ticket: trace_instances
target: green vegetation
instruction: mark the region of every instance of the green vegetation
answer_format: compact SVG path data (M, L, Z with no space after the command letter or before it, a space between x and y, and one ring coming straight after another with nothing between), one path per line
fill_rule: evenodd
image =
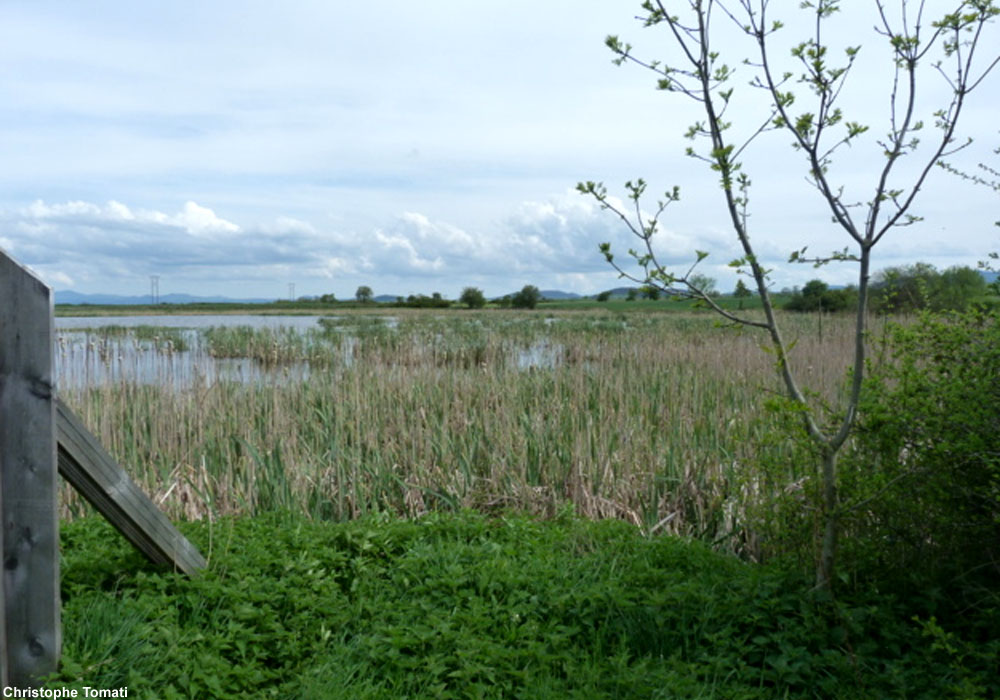
M869 298L878 290L870 288L874 249L888 233L921 220L911 209L932 168L953 151L959 119L970 95L1000 63L987 36L1000 10L994 1L961 2L948 14L924 18L935 30L928 36L906 18L912 11L922 16L923 4L901 1L896 12L888 13L880 3L874 37L891 50L892 77L887 83L888 109L875 116L854 104L857 116L844 114L839 101L854 67L875 76L884 65L871 64L868 57L877 55L838 41L828 29L847 4L834 0L798 3L799 16L792 17L791 2L769 14L767 0L745 2L713 13L713 3L693 2L667 10L664 3L645 0L639 18L644 28L661 32L655 55L610 34L605 41L617 65L632 64L652 72L656 86L676 101L692 102L697 112L684 135L692 142L684 154L705 164L740 253L728 266L753 278L765 318L720 307L696 270L711 252L693 249L688 264L679 263L674 249L664 258L654 245L665 211L682 200L676 184L652 204L645 197L648 183L641 177L624 183L625 199L612 196L602 182L581 181L576 188L608 211L640 242L627 250L629 261L624 267L609 242L599 243L599 251L623 279L674 294L699 299L730 323L760 332L767 340L788 412L796 416L811 446L802 453L815 464L822 484L822 498L807 505L821 514L813 535L820 552L815 568L817 588L832 592L836 579L840 528L845 512L838 493L845 485L838 461L850 447L863 394L867 360ZM852 310L856 320L848 391L833 404L803 388L805 379L788 361L793 343L770 295L771 273L758 255L760 239L750 240L750 218L769 206L753 195L753 165L767 165L753 156L777 131L804 158L806 178L818 194L815 213L831 216L847 245L828 254L808 255L806 246L792 252L788 260L820 266L832 262L855 262L857 287ZM832 167L852 145L869 150L885 159L869 172L871 198L860 201L847 190L861 185L837 179L846 169ZM917 86L943 75L952 90L931 102L917 101ZM752 92L769 102L763 125L740 104ZM873 116L888 130L880 139L866 137ZM770 202L771 215L780 215L788 203L784 196ZM802 302L824 301L824 290L816 288ZM991 47L983 60L973 60L981 46ZM924 123L933 123L937 133L926 137ZM742 31L745 45L732 39ZM900 174L900 163L912 165Z
M844 499L864 506L850 509L850 546L864 551L857 557L868 565L877 561L880 577L897 571L900 586L919 587L934 585L948 587L952 596L965 598L968 605L997 604L1000 587L1000 337L1000 315L974 311L963 315L922 316L913 324L892 327L887 349L892 358L878 366L869 378L870 389L861 407L860 429Z
M438 292L434 292L430 297L422 294L410 295L404 300L400 299L395 306L406 308L427 309L442 309L452 307L452 302L446 299Z
M155 689L158 697L811 697L988 697L1000 691L996 555L997 470L996 317L983 316L912 323L875 342L874 390L861 408L860 432L843 459L844 538L837 600L808 591L822 492L793 407L776 401L774 411L756 411L757 392L775 386L772 367L751 335L719 327L705 314L655 312L675 304L647 301L645 312L396 312L333 315L309 333L236 328L207 331L207 350L220 356L274 358L276 370L253 383L217 382L208 386L112 384L60 392L156 501L181 524L210 558L210 570L194 581L150 570L66 491L64 541L65 663L57 683ZM797 339L790 360L825 402L842 394L852 334L850 318L789 314L784 320ZM309 363L307 380L282 372L281 362Z
M483 308L486 303L486 299L484 293L479 289L475 287L465 287L462 292L459 301L470 309L474 309Z
M990 291L988 283L979 271L969 267L952 267L940 272L932 265L925 263L917 263L911 266L888 268L879 272L872 284L872 309L882 313L909 313L922 310L941 311L964 311L975 305L989 301Z
M809 281L800 292L794 292L783 308L787 310L801 312L838 312L850 310L857 304L857 290L852 288L833 290L824 282L818 279Z
M532 285L525 285L521 290L513 295L510 301L512 307L516 309L534 309L541 300L541 294L538 288Z
M952 622L888 594L846 596L833 607L802 593L805 581L778 568L748 565L681 538L647 538L622 522L585 522L564 512L546 524L519 516L433 515L410 521L371 516L341 525L313 522L285 513L184 525L184 530L210 557L210 568L196 579L153 571L99 520L86 519L63 527L64 654L62 671L49 687L129 687L130 696L172 698L624 698L729 698L986 697L1000 692L997 640L973 644Z

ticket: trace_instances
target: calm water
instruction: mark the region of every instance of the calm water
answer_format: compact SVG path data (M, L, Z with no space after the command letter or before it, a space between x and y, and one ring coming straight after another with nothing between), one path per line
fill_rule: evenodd
M210 355L200 333L204 329L215 327L291 328L301 332L318 328L319 316L225 315L153 315L155 316L56 317L55 322L57 334L55 366L58 385L62 388L96 387L119 383L159 384L177 387L210 386L219 381L249 382L302 380L309 376L309 366L304 363L290 363L277 368L267 368L249 358L215 358ZM126 327L151 326L179 329L189 349L178 351L163 342L136 339L134 335L106 336L98 330L110 326Z
M161 327L199 329L214 327L250 326L254 328L277 328L284 327L302 330L318 327L319 316L235 315L152 315L148 316L121 316L59 317L55 319L56 330L64 330L120 326L132 328L138 326L157 326Z
M213 327L289 328L302 333L320 328L318 316L204 315L166 315L160 316L82 317L56 317L55 322L57 334L55 365L58 386L64 389L96 387L122 383L167 385L177 388L208 387L220 381L257 382L286 382L306 380L312 371L307 362L296 362L270 367L249 358L218 358L211 355L202 335L203 330ZM542 340L530 346L512 349L512 361L521 369L552 367L559 363L563 347ZM109 336L99 330L111 326L131 328L146 326L179 329L188 349L177 350L162 339L141 340L129 333ZM343 364L351 365L356 340L345 327L346 336L339 346ZM384 316L382 320L389 328L396 327L398 319Z

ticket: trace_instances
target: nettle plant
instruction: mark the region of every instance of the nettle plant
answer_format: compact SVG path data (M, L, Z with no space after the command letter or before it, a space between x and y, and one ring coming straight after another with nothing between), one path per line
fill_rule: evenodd
M672 58L657 61L636 55L632 46L613 35L605 39L618 64L634 64L655 73L658 89L697 104L702 114L685 134L693 143L686 153L716 172L729 223L743 253L729 264L754 282L764 315L724 308L698 284L696 269L709 253L699 250L687 270L671 269L662 262L653 244L665 210L680 199L679 187L667 191L650 213L642 209L648 183L641 179L626 183L624 204L599 182L580 182L578 190L615 214L640 243L628 252L635 266L621 264L607 242L600 250L621 276L675 296L698 299L733 324L766 332L784 390L818 456L820 531L817 544L816 586L824 591L832 588L838 544L838 522L852 505L838 498L838 456L851 436L863 387L870 274L873 250L891 231L920 221L912 206L935 164L970 143L957 138L958 123L968 98L998 63L1000 56L981 57L984 46L997 47L997 40L984 38L1000 9L993 0L967 0L955 3L950 13L930 18L927 3L900 0L892 11L880 0L875 0L875 38L885 42L891 52L891 79L885 89L888 129L881 138L868 139L869 125L848 118L840 107L844 87L868 57L859 44L834 49L828 39L830 22L843 6L838 0L807 0L798 5L808 21L808 35L791 47L790 56L774 46L788 30L768 0L690 0L684 3L642 2L642 26L663 30ZM784 337L770 292L769 271L762 264L750 236L752 180L743 163L749 149L772 133L783 134L805 161L806 179L815 187L817 208L831 216L845 237L846 246L826 256L809 256L804 248L792 252L790 261L821 265L836 261L857 265L856 324L850 384L840 407L827 407L806 392L789 361L790 342ZM885 158L872 172L870 195L863 201L849 200L833 173L834 158L847 146L876 148ZM743 114L735 99L752 91L768 105L763 118L738 133L728 113ZM941 103L925 111L917 88L929 79L946 80L948 90ZM749 40L750 57L730 57L740 44L732 40L734 33Z

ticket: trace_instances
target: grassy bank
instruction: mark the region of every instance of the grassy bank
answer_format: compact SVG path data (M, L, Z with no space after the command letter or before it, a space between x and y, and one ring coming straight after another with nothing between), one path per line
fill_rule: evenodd
M185 525L185 530L210 557L210 568L195 580L151 571L101 520L88 519L69 524L63 530L64 668L50 687L129 687L129 697L188 698L775 698L914 698L987 697L1000 691L996 676L997 642L978 643L976 628L948 629L930 618L928 606L902 602L889 595L843 597L834 608L803 594L805 582L774 567L749 565L682 538L647 538L623 522L587 522L565 512L546 522L509 515L490 517L466 512L404 521L380 515L342 524L316 523L289 512Z

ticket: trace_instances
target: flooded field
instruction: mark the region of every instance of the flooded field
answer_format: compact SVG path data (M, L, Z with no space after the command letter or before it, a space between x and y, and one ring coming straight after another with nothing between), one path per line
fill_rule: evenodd
M171 516L195 518L295 507L317 518L352 518L375 510L414 515L437 509L509 509L551 515L569 505L587 516L621 518L650 530L745 541L740 534L760 489L745 478L767 451L785 447L768 443L775 417L760 410L761 395L777 390L772 357L761 351L762 335L720 327L712 316L681 313L572 312L551 314L499 311L354 314L332 317L157 317L149 319L58 319L57 376L60 395ZM826 321L820 334L813 319L788 319L796 344L792 359L810 388L836 401L851 343L850 321ZM800 479L798 460L786 460L792 471L781 483ZM66 493L64 517L78 509L78 498Z
M308 380L312 373L351 365L360 353L387 353L384 358L391 363L393 350L411 359L416 355L431 355L436 362L454 361L467 364L489 360L510 363L521 369L556 366L564 353L564 345L544 337L504 341L487 353L484 324L479 320L459 324L441 319L405 320L392 316L326 316L181 315L175 316L97 317L57 318L56 372L60 388L84 389L122 383L135 383L177 388L206 387L223 380L243 383ZM551 328L552 319L547 319L542 328Z

